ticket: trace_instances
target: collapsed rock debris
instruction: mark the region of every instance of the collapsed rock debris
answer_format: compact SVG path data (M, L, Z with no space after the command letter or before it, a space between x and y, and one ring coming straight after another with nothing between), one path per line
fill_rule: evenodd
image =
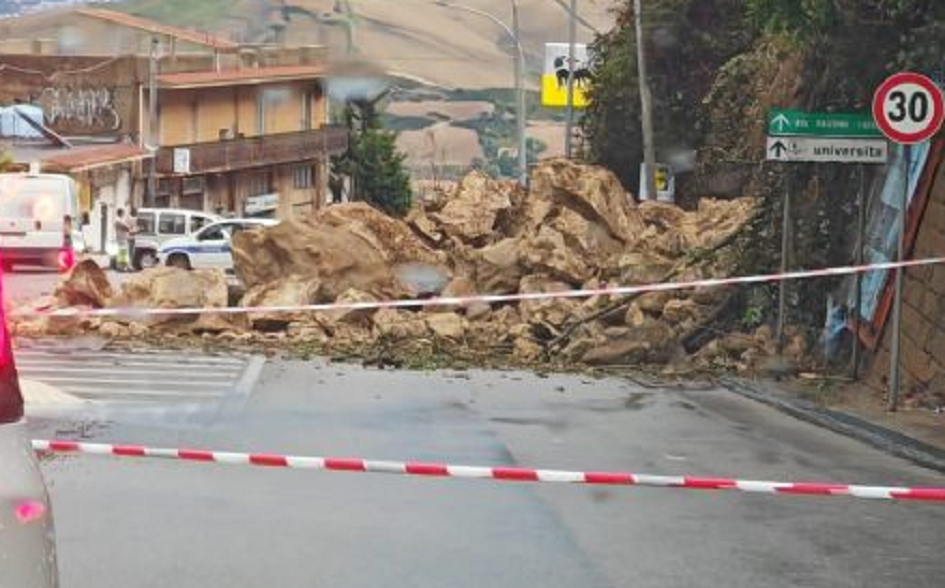
M232 253L240 290L235 296L223 271L157 268L138 273L115 291L104 274L92 261L83 261L63 278L53 297L33 302L32 308L80 307L220 308L230 303L258 307L447 296L551 292L612 284L629 285L730 276L732 256L724 251L757 208L753 199L701 200L697 209L689 212L671 204L648 202L637 205L613 174L603 168L554 159L534 168L528 192L513 182L495 180L480 172L471 172L449 193L439 192L417 204L404 220L391 218L363 203L340 204L321 209L305 220L291 219L272 227L239 233L233 237ZM764 355L772 342L763 334L696 337L731 298L726 290L710 289L614 298L606 296L497 304L478 302L455 308L354 310L322 312L264 312L136 318L20 317L15 326L20 337L97 332L105 338L201 338L226 344L286 341L319 352L336 352L381 360L384 356L414 358L445 351L472 358L500 357L517 364L551 363L585 365L664 364L684 353L697 364L738 367Z

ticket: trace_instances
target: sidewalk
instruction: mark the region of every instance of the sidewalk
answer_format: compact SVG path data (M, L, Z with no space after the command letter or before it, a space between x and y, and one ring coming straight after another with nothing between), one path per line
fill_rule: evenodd
M73 407L91 403L90 401L84 400L70 394L66 393L55 387L44 383L32 380L20 378L20 388L28 411L32 407L42 408L45 407Z
M723 378L721 384L735 393L771 406L794 417L823 427L866 443L893 455L909 460L921 466L945 473L945 414L926 413L911 411L887 413L874 398L869 397L874 393L862 384L852 384L827 392L819 393L798 383L783 384L767 381L751 381L734 378Z

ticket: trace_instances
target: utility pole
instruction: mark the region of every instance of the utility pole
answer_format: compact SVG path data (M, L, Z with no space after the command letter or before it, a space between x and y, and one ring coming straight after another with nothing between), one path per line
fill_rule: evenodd
M571 159L573 155L574 100L575 45L576 41L577 15L577 0L571 0L569 19L568 77L567 98L567 107L565 149L567 159Z
M151 41L149 61L149 106L148 117L149 128L146 149L152 150L150 158L145 202L148 207L154 207L157 189L156 167L157 152L159 139L157 97L158 54L159 46L159 41L157 37L152 37Z
M524 51L521 44L519 14L517 0L511 0L511 5L513 25L512 36L516 45L515 74L517 109L516 125L517 129L519 180L520 186L527 187L528 172L526 126L526 120L525 69Z
M887 411L896 412L898 407L901 379L901 323L903 292L903 282L906 268L900 267L895 270L893 313L891 329L891 370L890 374L887 401ZM901 193L898 221L897 261L901 263L906 259L906 220L911 193L910 186L910 178L912 151L912 146L906 143L903 147L903 171L902 175L904 186Z
M645 43L643 37L642 14L642 0L634 0L633 6L635 21L637 62L638 68L639 89L641 104L641 117L643 140L644 162L646 193L650 199L656 199L655 172L656 160L652 113L652 96L650 92L647 75L645 52Z

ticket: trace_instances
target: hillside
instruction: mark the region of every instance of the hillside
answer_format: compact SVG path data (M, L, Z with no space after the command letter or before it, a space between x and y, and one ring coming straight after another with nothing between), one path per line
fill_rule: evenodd
M390 70L403 73L445 86L468 88L507 87L513 85L508 36L497 24L485 17L419 0L381 0L336 2L332 0L285 0L289 7L288 41L295 43L317 42L329 44L339 56L347 51L347 30L350 25L353 52ZM537 89L545 42L563 42L567 40L568 22L567 12L557 0L519 0L523 44L526 50L531 86ZM607 30L614 21L608 10L613 0L583 0L578 5L584 22L578 29L579 41L590 42L595 30ZM509 0L468 0L465 5L493 14L511 26L511 13ZM332 11L337 3L340 11Z

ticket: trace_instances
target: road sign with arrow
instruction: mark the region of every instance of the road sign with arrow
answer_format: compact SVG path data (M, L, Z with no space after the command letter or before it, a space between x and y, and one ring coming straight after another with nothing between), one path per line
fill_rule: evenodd
M888 155L887 141L880 139L855 139L804 137L768 137L766 155L767 160L790 162L861 163L881 164L886 163Z
M787 109L773 109L768 114L768 135L783 137L823 137L846 138L882 138L883 134L878 127L870 114L809 112Z

